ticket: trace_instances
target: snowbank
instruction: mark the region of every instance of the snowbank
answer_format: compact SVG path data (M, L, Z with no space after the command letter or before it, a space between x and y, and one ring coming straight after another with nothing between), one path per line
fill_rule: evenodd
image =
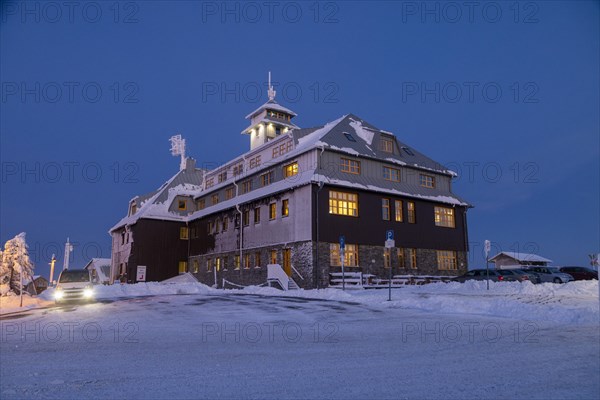
M151 282L125 285L117 284L111 286L101 285L95 287L97 299L114 299L147 296L180 295L251 295L289 297L298 297L310 299L358 303L383 308L403 308L441 314L478 315L536 321L544 321L559 324L597 325L600 321L598 281L579 281L562 284L549 283L534 285L529 282L522 283L516 282L490 283L490 291L486 290L486 282L470 281L464 283L436 283L419 286L406 286L392 290L392 301L388 301L388 289L352 290L345 291L331 288L316 290L283 291L268 287L249 286L241 290L235 289L215 289L196 282L155 283ZM44 307L52 304L53 289L49 288L37 298L26 297L26 309ZM0 313L19 311L18 297L1 297L0 302Z
M20 307L20 296L12 294L14 295L2 296L0 298L0 315L10 313L26 310L41 308L54 304L55 303L39 296L33 297L35 296L25 295L23 297L23 307Z

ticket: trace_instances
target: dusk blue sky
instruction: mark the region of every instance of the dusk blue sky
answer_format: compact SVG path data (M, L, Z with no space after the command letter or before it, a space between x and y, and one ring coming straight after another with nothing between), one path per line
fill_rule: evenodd
M188 153L201 165L213 167L249 150L249 138L239 133L248 125L244 116L266 101L267 71L272 71L279 102L299 113L295 122L302 127L321 125L350 112L395 135L401 140L459 173L453 191L474 205L468 214L471 268L483 266L482 241L490 239L494 250L534 252L553 260L558 265L589 265L588 254L600 251L599 5L598 1L478 2L470 9L461 2L274 2L272 15L265 2L229 2L192 2L125 2L74 2L71 10L61 2L2 2L0 31L2 96L0 117L2 178L1 183L1 243L25 230L36 271L47 276L49 257L56 251L60 267L66 237L76 243L72 264L82 268L90 257L110 257L109 228L125 215L131 197L152 191L178 171L179 159L170 155L168 138L180 132L188 142Z

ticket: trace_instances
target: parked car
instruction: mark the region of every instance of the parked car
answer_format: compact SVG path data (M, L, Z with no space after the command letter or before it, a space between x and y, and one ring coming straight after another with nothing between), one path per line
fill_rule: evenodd
M569 282L574 280L572 276L568 274L559 271L558 267L535 266L531 266L533 267L524 268L525 271L531 271L537 273L540 277L542 282L565 283Z
M452 281L459 282L464 282L468 280L486 280L487 276L486 269L474 269L476 270L471 270L466 273L462 275L452 279ZM489 269L489 280L497 282L502 281L515 280L514 276L508 275L506 276L501 274L495 269Z
M54 294L56 304L66 301L89 301L93 300L94 296L93 284L92 277L89 271L84 269L75 269L71 270L63 270L60 275L58 281Z
M535 284L540 283L541 281L540 277L536 274L518 269L498 269L497 272L504 276L505 280L513 280L521 282L529 281Z
M593 270L589 268L576 266L566 266L566 267L559 268L560 272L566 273L572 276L576 280L590 280L594 279L598 280L598 272Z

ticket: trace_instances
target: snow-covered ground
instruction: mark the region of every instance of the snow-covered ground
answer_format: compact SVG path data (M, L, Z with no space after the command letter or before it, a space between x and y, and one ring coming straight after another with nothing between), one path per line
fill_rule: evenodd
M1 300L0 399L27 398L291 398L435 398L452 399L473 398L594 399L600 396L600 353L598 281L538 285L514 283L491 284L489 293L482 282L435 284L394 289L389 302L387 290L327 290L283 292L269 288L250 287L243 290L212 289L198 283L117 285L97 287L97 304L53 306L50 289L27 310L15 313L15 297Z

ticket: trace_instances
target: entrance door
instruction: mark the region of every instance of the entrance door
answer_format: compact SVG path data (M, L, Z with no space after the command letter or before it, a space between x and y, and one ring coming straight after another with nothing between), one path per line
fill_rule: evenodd
M288 276L292 276L291 263L291 249L283 249L283 268L285 272Z

